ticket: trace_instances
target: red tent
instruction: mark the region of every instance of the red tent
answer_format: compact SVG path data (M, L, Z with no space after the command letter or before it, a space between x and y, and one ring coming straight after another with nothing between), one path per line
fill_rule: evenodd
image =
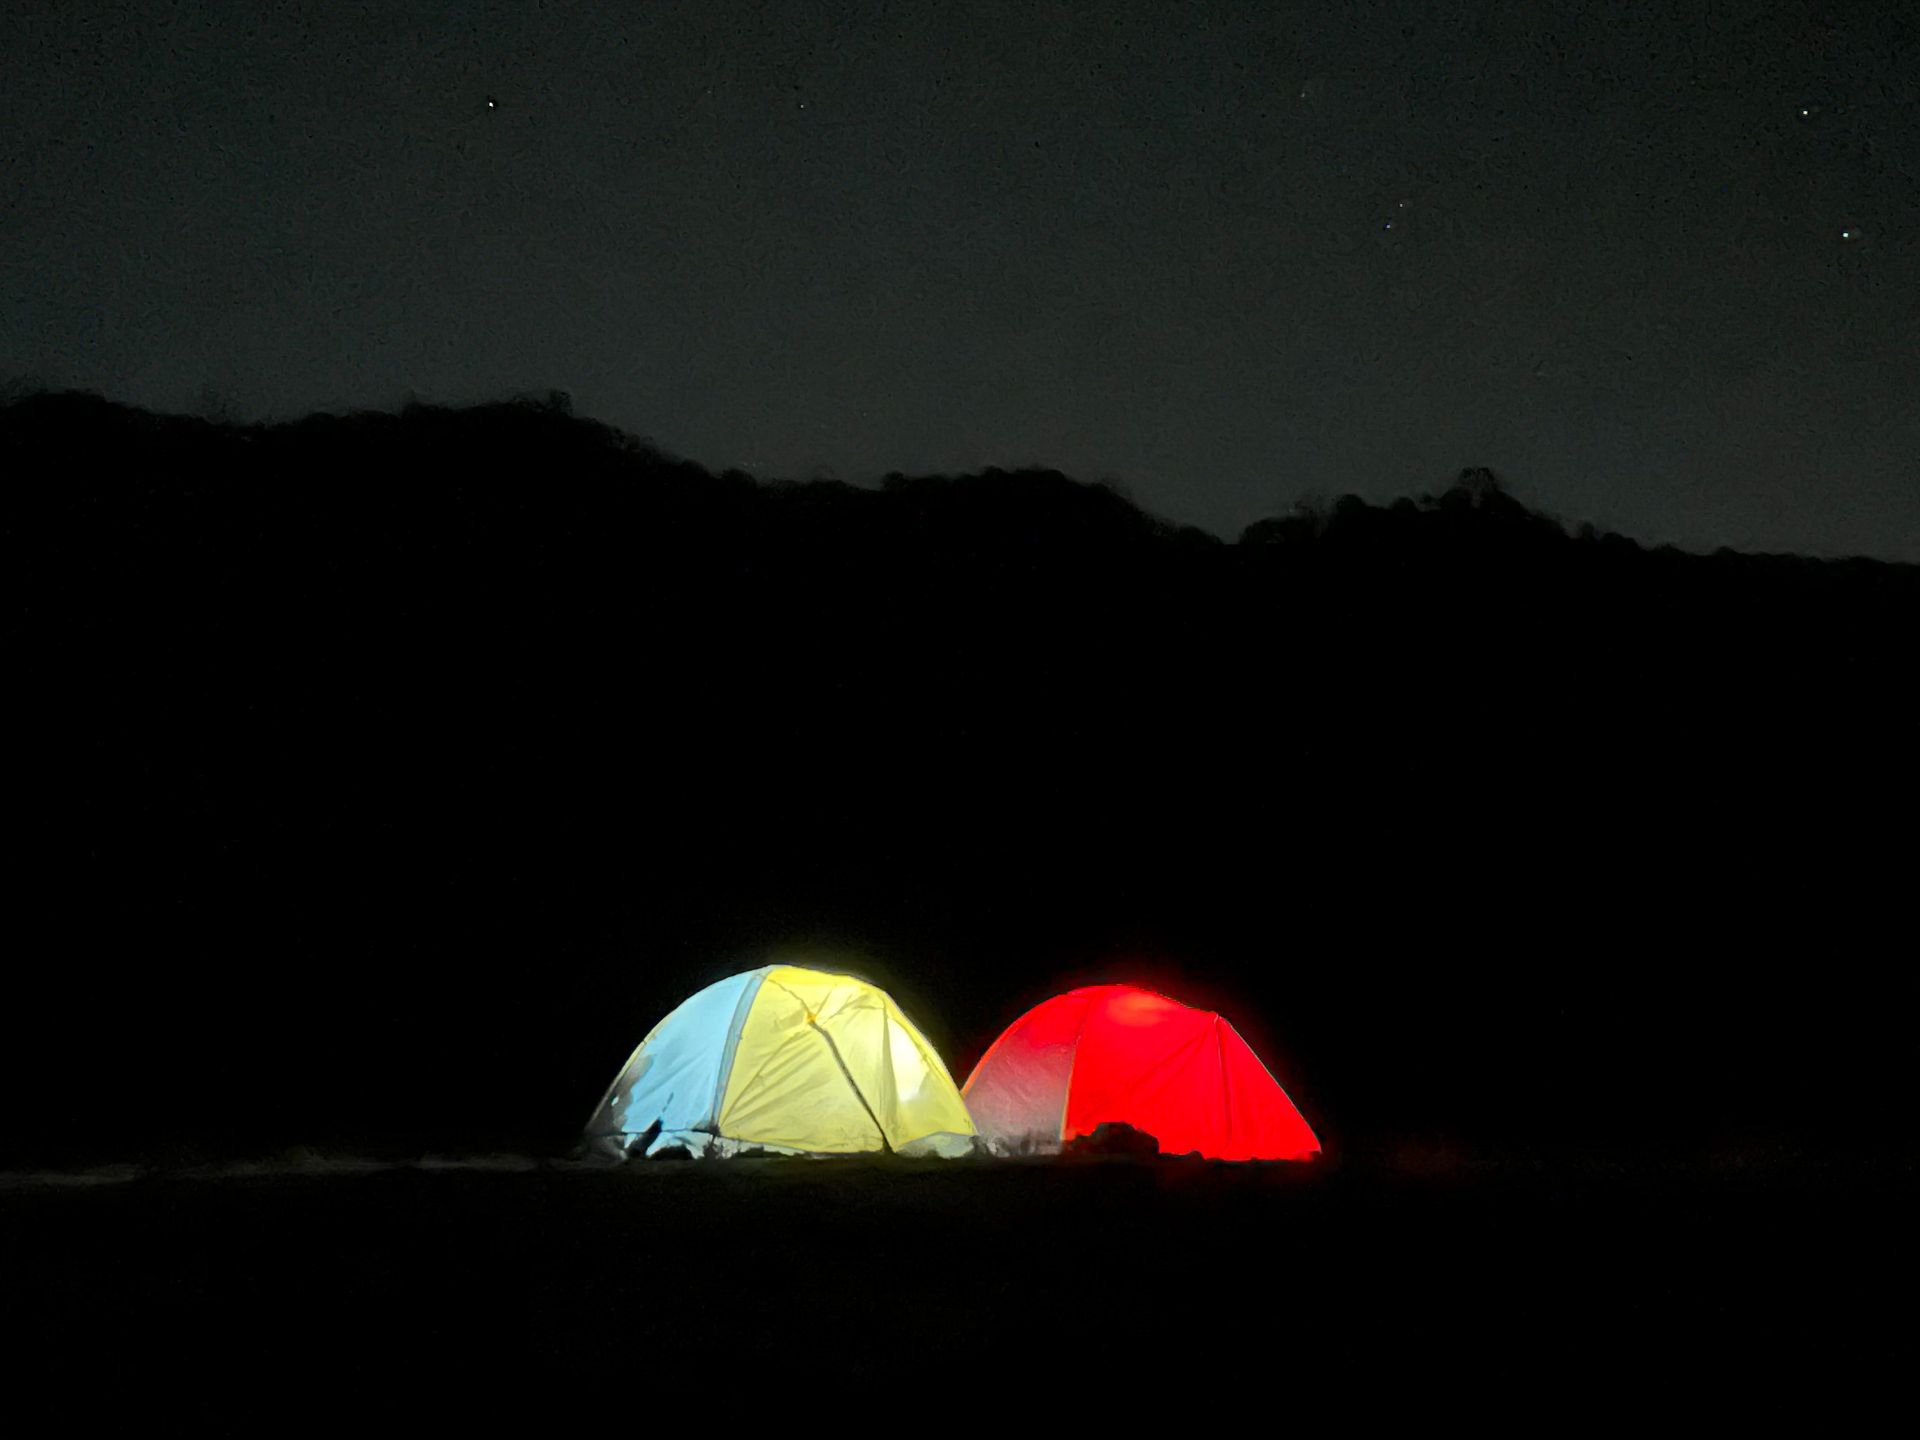
M996 1147L1014 1151L1057 1151L1065 1141L1090 1133L1102 1122L1122 1122L1155 1137L1163 1154L1191 1153L1222 1159L1305 1159L1321 1151L1318 1140L1289 1098L1232 1026L1216 1013L1192 1009L1161 995L1124 984L1079 988L1044 1002L1015 1021L986 1052L962 1089L979 1133Z

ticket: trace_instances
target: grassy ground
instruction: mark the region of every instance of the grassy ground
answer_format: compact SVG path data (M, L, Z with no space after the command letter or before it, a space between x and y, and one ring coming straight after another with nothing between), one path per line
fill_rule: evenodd
M1810 1404L1830 1422L1896 1384L1910 1353L1915 1166L1884 1158L1873 1163L1782 1161L1708 1167L1585 1163L1238 1167L1162 1161L960 1163L752 1161L597 1169L529 1162L90 1177L96 1184L17 1179L0 1190L0 1276L12 1315L18 1414L200 1416L222 1432L251 1433L321 1414L529 1417L544 1427L605 1415L723 1414L742 1424L795 1409L860 1425L987 1423L1011 1406L1093 1422L1371 1423L1383 1419L1560 1429L1597 1414L1716 1423Z

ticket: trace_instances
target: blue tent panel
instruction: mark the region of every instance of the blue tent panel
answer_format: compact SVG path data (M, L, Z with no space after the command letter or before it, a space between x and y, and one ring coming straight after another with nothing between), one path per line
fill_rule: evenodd
M749 1009L769 966L723 979L695 993L662 1020L641 1043L613 1084L589 1132L606 1137L641 1136L657 1125L662 1139L673 1133L713 1129L727 1068Z

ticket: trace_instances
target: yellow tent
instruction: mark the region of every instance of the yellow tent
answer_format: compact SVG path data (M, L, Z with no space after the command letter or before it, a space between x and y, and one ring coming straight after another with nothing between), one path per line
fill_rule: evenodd
M699 1156L759 1149L798 1154L844 1154L885 1150L906 1154L963 1154L975 1148L975 1129L960 1095L939 1056L886 993L857 978L782 964L732 976L697 992L658 1024L630 1057L590 1122L586 1138L595 1149L623 1157L681 1147Z

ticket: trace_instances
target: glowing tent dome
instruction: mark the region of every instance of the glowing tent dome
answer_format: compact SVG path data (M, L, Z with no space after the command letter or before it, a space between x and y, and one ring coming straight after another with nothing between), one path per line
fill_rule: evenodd
M1320 1152L1319 1142L1295 1106L1231 1025L1221 1017L1129 985L1087 986L1050 999L1021 1016L992 1044L962 1089L978 1131L996 1152L1050 1152L1106 1122L1121 1122L1156 1138L1163 1154L1192 1153L1220 1159L1304 1159Z
M781 964L725 978L697 992L658 1023L629 1058L588 1125L586 1139L593 1150L622 1158L680 1147L695 1155L733 1154L748 1148L795 1154L843 1154L887 1150L909 1154L960 1154L975 1147L975 1131L963 1102L939 1056L884 991L850 977Z

